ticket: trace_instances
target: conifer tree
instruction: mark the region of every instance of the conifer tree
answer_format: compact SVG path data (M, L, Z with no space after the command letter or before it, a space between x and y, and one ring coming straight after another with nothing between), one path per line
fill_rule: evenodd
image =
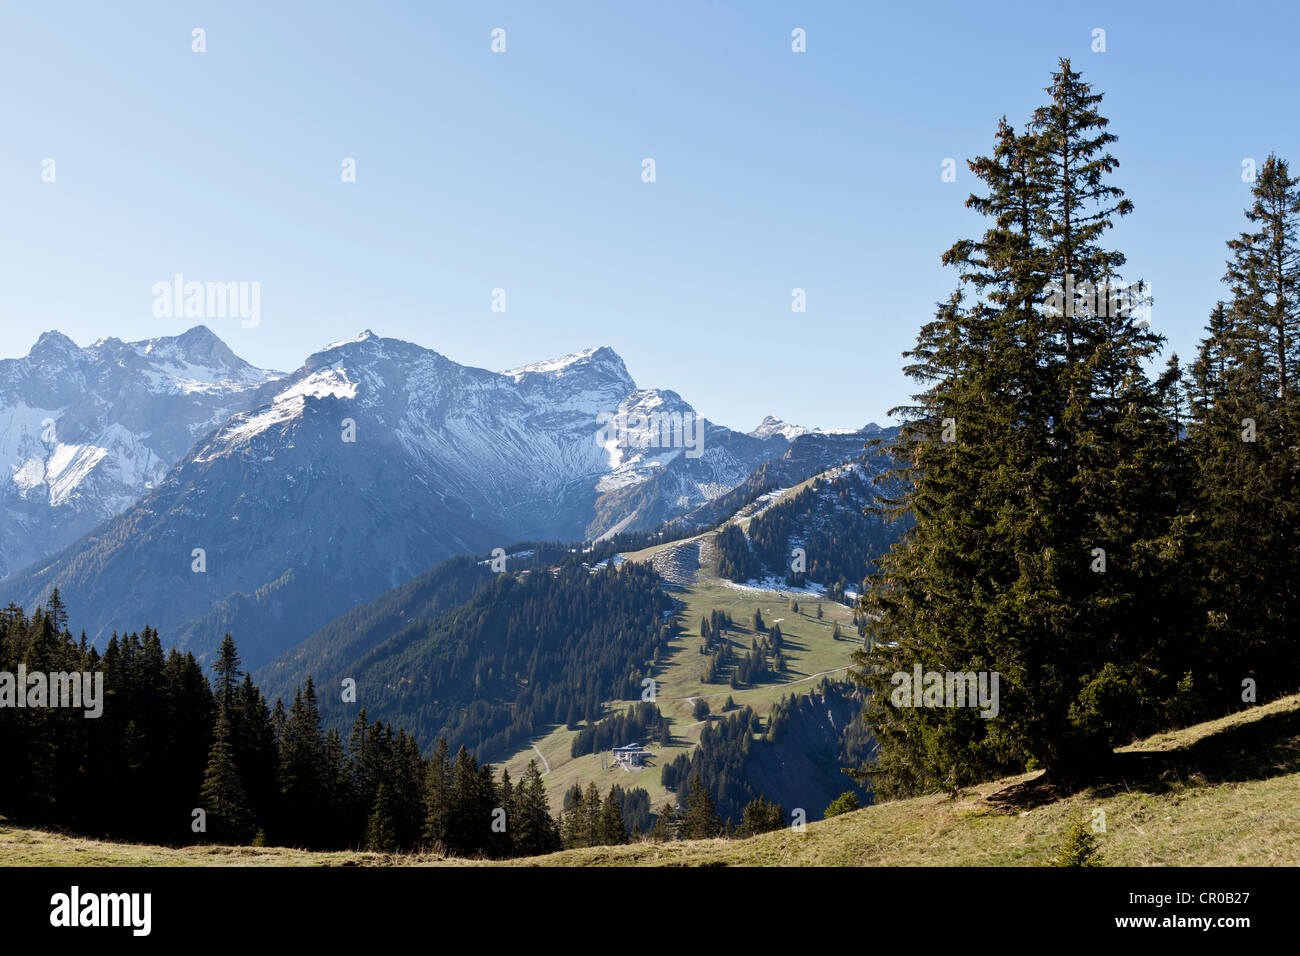
M658 735L658 741L660 745L665 747L670 746L672 742L671 723L669 719L665 717L660 720Z
M57 587L53 588L45 606L45 612L50 621L55 632L61 634L67 629L68 617L66 606Z
M739 836L748 837L778 829L784 826L785 811L780 805L769 801L761 794L746 805L742 815L742 821L738 831Z
M217 843L245 844L251 839L254 829L252 816L233 754L232 740L233 732L227 709L221 706L200 794L200 804L206 815L206 838Z
M575 783L570 792L566 797L561 826L563 845L567 848L578 848L586 846L586 822L587 816L584 804L584 796L580 785Z
M1195 470L1199 549L1205 571L1202 600L1206 607L1206 645L1200 657L1205 663L1207 691L1223 703L1240 690L1242 678L1255 677L1274 694L1295 687L1294 670L1300 659L1296 634L1296 581L1300 566L1300 506L1295 499L1300 472L1300 400L1296 385L1300 371L1300 186L1283 159L1269 155L1252 187L1252 206L1245 212L1249 228L1228 243L1230 255L1225 276L1232 299L1215 307L1192 372L1191 399L1195 418L1189 434Z
M601 826L603 802L596 784L593 780L588 785L583 797L583 815L582 831L583 846L596 846L601 845Z
M621 803L614 788L612 787L604 802L601 815L599 841L601 845L620 845L628 842L628 836L623 816Z
M377 790L373 807L368 819L366 835L366 847L369 851L391 853L397 850L397 832L395 807L392 792L386 781L381 781Z
M378 722L372 728L364 706L353 721L348 743L348 765L352 779L351 784L355 800L353 814L360 814L363 822L368 820L373 810L378 789L383 773L383 756Z
M502 806L506 807L510 807L515 797L515 787L513 784L507 768L503 768L502 772L501 783L498 789Z
M252 811L264 827L273 828L277 815L278 795L277 776L278 756L276 738L271 713L263 696L246 671L236 698L234 712L238 717L235 726L234 754Z
M561 848L563 844L559 827L550 813L545 787L535 760L530 760L529 765L514 792L511 829L514 852L520 855L532 856L553 852Z
M344 848L349 844L346 824L340 826L338 821L348 821L357 798L353 788L350 768L346 760L346 749L338 730L331 727L324 736L322 751L322 770L321 803L312 822L314 827L311 836L316 845ZM399 828L398 836L401 843L402 832Z
M218 650L216 660L211 667L216 677L214 691L220 705L226 708L228 714L232 712L235 705L235 694L239 685L240 671L240 659L232 635L227 631Z
M656 816L656 820L651 832L651 839L656 842L666 842L678 839L680 830L680 820L676 807L670 802L665 802L660 808Z
M487 848L491 831L492 812L496 805L494 793L485 787L478 764L463 745L459 749L452 768L445 842L449 851L455 855L469 857L481 853Z
M280 763L279 776L284 831L281 836L290 844L308 845L312 834L319 829L322 815L328 812L329 801L326 756L313 680L308 676L305 685L296 692L294 701L284 721L279 743Z
M861 806L856 794L852 791L846 791L829 804L824 813L824 818L828 819L849 812L856 811Z
M448 744L445 738L440 738L426 770L425 785L425 817L424 838L431 843L446 846L447 829L450 806L451 768Z
M1059 785L1074 786L1096 774L1118 736L1158 719L1175 694L1179 677L1161 657L1172 624L1161 616L1162 581L1177 574L1174 505L1166 488L1172 442L1161 395L1142 369L1161 340L1137 322L1132 297L1118 303L1108 292L1125 260L1101 241L1115 220L1133 207L1108 180L1117 166L1098 95L1064 59L1048 90L1050 99L1021 135L1003 120L992 153L969 164L988 192L967 202L990 221L981 239L957 241L943 259L959 270L962 286L921 330L906 372L924 388L902 412L907 420L881 500L894 516L915 521L870 579L859 612L875 633L869 647L856 652L880 749L871 777L879 793L903 793L937 787L951 790L1036 760ZM924 670L999 674L999 716L986 720L974 707L912 706L911 695L898 695L894 674L911 674L917 664ZM1082 297L1089 284L1103 294Z
M722 827L711 796L703 784L699 772L692 779L687 799L688 800L683 832L685 839L705 839L719 836Z

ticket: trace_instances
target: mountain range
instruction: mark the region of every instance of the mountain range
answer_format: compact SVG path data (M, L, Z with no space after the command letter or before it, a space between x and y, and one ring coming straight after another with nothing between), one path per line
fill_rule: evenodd
M205 327L175 337L128 344L109 338L83 350L58 333L46 333L26 358L0 364L0 400L9 423L2 445L13 476L0 499L5 561L0 600L34 606L57 587L93 641L102 644L112 631L150 625L202 656L211 652L227 630L236 634L248 666L264 663L345 612L457 554L479 553L527 540L587 541L621 531L645 530L704 506L743 484L757 469L788 454L792 440L828 449L821 459L850 458L878 428L832 436L769 421L748 435L704 421L675 391L639 388L616 353L605 346L499 373L463 366L427 348L367 332L314 353L291 375L256 369L239 359ZM54 442L42 441L39 424L54 419Z

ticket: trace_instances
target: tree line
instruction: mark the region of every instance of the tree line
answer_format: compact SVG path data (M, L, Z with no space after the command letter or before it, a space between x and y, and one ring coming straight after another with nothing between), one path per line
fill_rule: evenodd
M66 610L57 591L29 616L12 604L0 613L0 672L102 672L106 701L100 718L86 718L83 710L55 707L6 708L0 724L0 807L41 824L168 845L204 842L297 846L318 849L365 848L387 852L437 848L457 855L516 856L549 852L560 847L559 822L550 813L539 772L532 764L517 783L460 748L453 759L443 738L427 761L411 734L358 713L346 740L336 729L323 730L315 686L309 677L287 708L279 698L271 707L241 665L233 638L225 637L208 677L192 654L164 650L154 629L110 638L102 654L68 629Z
M243 667L234 639L227 634L207 675L192 653L165 652L155 629L110 638L103 654L68 629L66 610L56 589L48 603L28 616L13 604L0 613L0 672L103 672L106 700L101 718L88 719L80 709L50 707L6 708L0 724L0 807L27 820L112 837L169 845L201 843L292 846L320 850L364 849L389 853L424 851L493 858L537 855L568 847L620 844L645 837L661 840L724 835L745 836L779 825L781 816L760 800L743 827L726 826L702 782L677 805L652 813L647 791L613 785L603 800L593 784L569 791L560 814L551 814L540 771L532 760L519 780L476 759L464 744L453 754L444 736L426 760L413 734L358 712L347 734L324 725L315 684L309 675L287 707L279 697L271 706ZM639 720L658 718L658 709L651 703L633 709Z

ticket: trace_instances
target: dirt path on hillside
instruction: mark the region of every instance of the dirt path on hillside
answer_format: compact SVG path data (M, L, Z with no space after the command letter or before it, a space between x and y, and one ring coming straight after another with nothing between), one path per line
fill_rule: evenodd
M535 744L531 744L532 748L541 760L545 769L541 775L544 776L551 772L551 768L547 759L541 751L537 748Z

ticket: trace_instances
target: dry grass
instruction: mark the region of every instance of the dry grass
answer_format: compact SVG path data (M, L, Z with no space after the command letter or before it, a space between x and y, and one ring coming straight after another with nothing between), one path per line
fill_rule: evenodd
M572 850L506 865L581 866L808 866L1043 865L1075 818L1105 811L1105 832L1099 835L1102 862L1111 865L1300 865L1300 696L1293 696L1215 721L1156 736L1120 749L1113 778L1087 792L1040 804L1005 802L1008 790L1031 782L1033 774L983 784L952 798L937 795L882 804L807 826L802 834L786 829L747 840L716 840ZM480 861L451 860L436 856L309 852L282 848L161 847L100 841L21 827L0 819L0 864L20 866L69 865L104 866L480 865Z

